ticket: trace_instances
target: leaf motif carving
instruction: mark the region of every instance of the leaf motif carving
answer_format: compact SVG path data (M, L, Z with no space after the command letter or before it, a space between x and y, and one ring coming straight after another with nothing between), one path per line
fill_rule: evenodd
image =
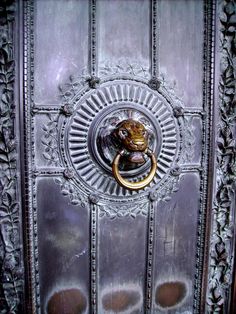
M0 269L1 273L0 288L0 296L1 300L0 309L1 313L10 313L14 314L18 313L22 305L23 283L22 250L20 242L21 241L20 230L20 218L19 205L17 197L17 174L16 170L17 150L17 146L14 139L15 133L14 93L15 65L13 58L13 49L12 45L13 35L13 27L15 4L13 0L1 1L0 6L0 31L1 35L0 44L0 196L0 231L1 235L0 240Z
M236 153L235 130L236 113L235 109L236 75L236 69L235 65L236 55L235 45L236 37L235 27L236 15L236 3L232 0L225 0L221 2L220 24L221 36L221 58L219 91L220 95L219 120L217 140L216 188L216 192L214 197L213 220L213 224L211 232L211 237L209 277L207 303L209 313L224 313L228 312L227 307L228 291L230 290L233 268L233 243L235 206L236 170Z
M44 147L43 157L47 160L47 165L60 166L61 166L59 155L58 131L57 127L59 115L55 115L55 116L48 114L48 122L42 126L42 130L44 131L44 134L41 141Z

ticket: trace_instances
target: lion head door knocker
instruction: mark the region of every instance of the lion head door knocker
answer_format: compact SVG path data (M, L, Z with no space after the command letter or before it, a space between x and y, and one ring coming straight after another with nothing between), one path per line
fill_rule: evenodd
M128 189L133 190L137 190L145 188L153 179L155 175L157 167L157 163L156 158L154 154L148 146L149 138L149 133L146 129L144 125L138 121L131 119L126 119L119 123L118 124L112 133L112 139L115 145L118 149L117 153L112 163L112 171L115 178L118 183L122 186ZM125 179L120 175L119 168L119 164L122 156L123 158L123 163L126 162L136 164L143 164L146 162L145 155L151 158L151 169L148 175L142 180L138 182L131 182Z

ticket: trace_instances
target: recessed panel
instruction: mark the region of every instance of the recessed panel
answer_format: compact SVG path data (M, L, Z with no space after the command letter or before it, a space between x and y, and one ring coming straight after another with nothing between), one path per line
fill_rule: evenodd
M37 188L37 208L38 224L37 228L38 232L38 251L39 255L38 259L40 276L40 302L43 313L47 312L49 314L60 313L62 307L69 313L76 313L71 311L76 308L83 310L81 313L89 313L89 284L88 280L89 276L89 221L87 208L72 205L68 197L63 196L60 192L60 188L57 184L54 178L45 177L37 179L36 190Z
M186 107L202 107L203 95L202 91L203 75L203 51L204 19L203 1L189 0L168 1L160 0L158 7L159 25L159 55L160 73L164 74L169 81L176 83L176 89L179 95L183 100Z
M34 78L34 98L36 103L41 105L56 104L60 103L60 92L58 87L68 81L70 76L74 76L80 74L83 68L87 68L88 52L88 1L83 1L71 0L67 1L59 0L49 0L45 1L39 0L35 4L35 20L34 45L35 43L34 64L35 73Z
M107 65L115 67L120 64L139 64L143 67L148 69L150 64L150 2L145 0L128 0L130 1L122 0L117 1L101 0L98 3L98 15L99 19L98 30L98 56L99 68L106 67ZM119 70L119 65L116 69Z
M99 244L98 269L99 273L98 282L99 286L98 305L98 313L133 313L135 310L140 312L143 307L144 290L145 280L146 246L147 219L143 216L134 217L126 215L122 217L121 213L117 217L112 219L104 214L104 210L111 211L111 209L106 208L99 213L103 216L99 220L99 230L98 234ZM128 207L124 212L128 213Z
M171 310L171 313L182 313L191 310L193 305L193 289L195 271L196 255L197 225L199 214L200 203L199 188L199 176L196 172L192 174L186 174L181 177L177 192L172 197L170 201L165 203L161 202L156 204L156 223L154 277L153 286L153 307L157 313L166 313L167 310Z

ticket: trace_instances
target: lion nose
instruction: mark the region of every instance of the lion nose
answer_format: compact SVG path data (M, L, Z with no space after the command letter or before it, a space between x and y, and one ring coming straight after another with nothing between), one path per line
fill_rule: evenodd
M144 141L134 141L134 144L140 146L138 145L143 145L144 143Z
M144 140L141 138L134 138L133 141L133 143L139 145L144 144Z

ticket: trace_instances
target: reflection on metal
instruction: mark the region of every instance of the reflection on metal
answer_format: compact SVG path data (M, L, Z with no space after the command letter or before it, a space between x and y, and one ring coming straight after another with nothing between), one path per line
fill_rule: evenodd
M143 180L136 182L130 182L122 177L119 172L119 166L120 158L125 155L125 151L123 150L117 153L112 165L112 168L114 176L119 184L124 187L131 190L135 190L144 189L153 179L155 175L157 167L157 162L154 153L150 150L148 149L143 152L145 153L150 157L151 161L151 169L147 177L146 176Z

